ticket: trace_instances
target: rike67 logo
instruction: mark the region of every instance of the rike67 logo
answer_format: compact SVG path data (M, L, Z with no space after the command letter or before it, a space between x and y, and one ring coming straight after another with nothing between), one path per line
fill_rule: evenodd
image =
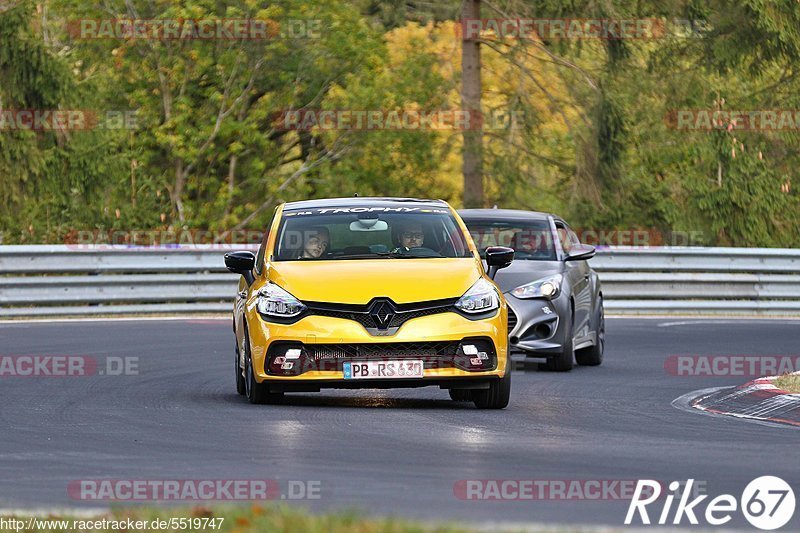
M689 524L699 525L698 515L705 519L705 523L715 526L723 525L731 521L735 513L741 512L751 525L762 530L774 530L785 526L793 517L796 503L794 493L790 485L780 478L773 476L763 476L753 480L746 486L739 499L729 494L721 494L702 505L709 495L697 495L692 500L694 479L687 480L685 484L675 481L669 484L669 492L663 500L663 506L658 515L656 525L666 525L672 516L672 525L680 525L685 518ZM625 519L625 525L631 525L637 513L642 524L651 525L651 520L647 507L662 499L662 485L656 480L639 480ZM673 504L677 497L678 501L673 514ZM658 511L657 506L653 505L650 511Z

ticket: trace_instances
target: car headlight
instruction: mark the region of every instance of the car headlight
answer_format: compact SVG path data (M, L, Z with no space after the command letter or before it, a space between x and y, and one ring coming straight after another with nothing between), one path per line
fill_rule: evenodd
M563 278L562 274L555 274L518 287L511 292L514 296L521 299L538 298L542 297L551 299L559 294Z
M269 283L259 290L256 302L256 308L260 314L270 316L284 318L292 318L302 313L307 307L291 294L274 283Z
M499 295L494 285L485 279L481 278L455 303L456 308L466 313L472 314L483 313L498 309L500 305Z

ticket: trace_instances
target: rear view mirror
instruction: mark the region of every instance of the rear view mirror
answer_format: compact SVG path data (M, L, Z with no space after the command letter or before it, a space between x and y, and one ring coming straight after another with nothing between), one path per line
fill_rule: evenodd
M489 268L488 274L493 280L498 270L508 267L512 262L514 258L514 251L512 248L497 246L486 248L485 253L487 264Z
M588 260L595 256L596 250L594 246L583 244L579 244L573 246L570 251L567 255L564 260L567 261Z
M358 232L365 231L384 231L388 230L388 226L387 222L376 218L366 218L364 219L359 219L351 223L349 227L350 231L354 231Z

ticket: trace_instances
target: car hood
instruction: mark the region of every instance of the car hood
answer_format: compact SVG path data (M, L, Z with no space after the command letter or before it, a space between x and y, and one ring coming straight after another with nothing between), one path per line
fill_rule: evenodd
M407 303L460 297L480 278L481 270L473 258L426 258L422 259L384 259L312 261L289 261L273 262L270 266L269 279L289 292L302 301L331 302L350 304L365 304L377 297L386 297L397 303Z
M554 274L563 272L563 263L558 261L514 260L510 266L499 271L495 278L495 282L504 293L508 292L520 286L537 280L543 277Z

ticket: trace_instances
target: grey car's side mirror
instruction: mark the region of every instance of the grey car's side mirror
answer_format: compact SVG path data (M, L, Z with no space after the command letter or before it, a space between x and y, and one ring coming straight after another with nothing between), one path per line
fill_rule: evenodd
M239 274L243 276L249 285L253 283L254 279L252 271L255 265L256 256L252 252L248 251L238 251L225 254L224 259L226 268L230 271Z
M567 261L588 260L595 256L596 250L594 246L583 244L579 244L573 246L570 251L567 255L564 260Z
M514 249L506 247L495 246L486 248L485 253L488 268L489 266L488 274L493 280L498 270L508 267L512 262L514 258Z

